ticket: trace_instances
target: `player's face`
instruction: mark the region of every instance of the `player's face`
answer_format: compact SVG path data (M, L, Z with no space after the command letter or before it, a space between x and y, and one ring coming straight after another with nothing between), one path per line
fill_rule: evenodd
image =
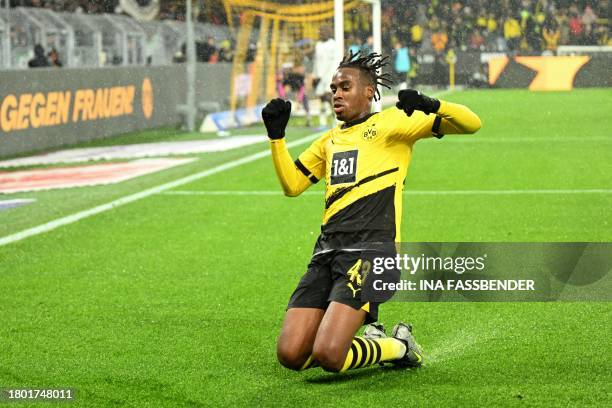
M336 71L334 75L330 86L332 94L332 103L337 119L344 122L358 119L370 113L371 107L371 102L374 92L374 87L362 80L360 71L355 68L341 68Z

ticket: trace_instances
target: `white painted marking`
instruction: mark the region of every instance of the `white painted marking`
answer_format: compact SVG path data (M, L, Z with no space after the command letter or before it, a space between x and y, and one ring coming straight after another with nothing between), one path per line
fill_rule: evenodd
M4 161L0 161L0 167L4 168L24 166L66 163L76 163L103 160L111 160L180 155L194 154L224 151L266 141L267 137L263 135L244 135L218 139L150 143L110 146L104 147L71 149Z
M0 246L9 244L33 236L50 231L59 227L73 223L83 219L115 208L150 196L174 188L184 185L189 183L254 161L270 155L270 150L268 149L223 164L164 184L144 190L80 212L48 222L44 224L13 234L0 238ZM310 142L320 136L323 132L319 132L288 143L286 145L290 148Z
M104 163L81 166L27 170L11 172L0 172L0 192L5 194L29 191L47 190L89 186L114 184L195 161L197 158L156 158L154 159L140 159L127 162L111 163Z
M5 205L20 204L24 204L31 203L37 201L34 199L12 199L10 200L0 200L0 204Z
M0 211L11 209L17 207L35 202L37 200L33 199L13 199L9 200L0 200Z

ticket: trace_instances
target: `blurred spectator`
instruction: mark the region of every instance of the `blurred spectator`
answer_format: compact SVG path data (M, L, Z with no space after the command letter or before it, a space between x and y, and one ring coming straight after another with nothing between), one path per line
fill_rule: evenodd
M521 33L521 29L520 24L517 19L512 16L508 15L504 21L504 37L506 41L509 51L517 51L519 47L520 43Z
M579 45L583 44L583 39L584 27L581 19L575 11L571 16L569 21L570 35L570 41L574 44L579 44Z
M542 30L541 25L538 21L536 16L530 14L525 20L523 29L525 41L523 49L537 52L541 51L542 39Z
M301 104L306 114L306 126L311 127L311 119L308 99L306 93L305 81L306 73L302 55L294 55L294 62L284 64L280 75L277 82L277 89L279 97L286 99L292 99Z
M361 46L360 42L356 36L352 35L351 35L348 40L348 50L354 54L356 54L361 50Z
M28 61L28 66L31 68L49 67L50 66L46 56L45 55L45 51L41 44L36 44L34 47L34 57Z
M219 54L218 50L215 50L207 62L210 64L216 64L219 60Z
M397 41L394 48L393 56L394 62L393 66L395 72L396 80L399 84L400 89L407 89L408 73L411 67L409 52L408 48L403 45L401 41Z
M246 62L249 63L254 61L256 56L257 48L257 43L250 41L248 45L246 56Z
M566 9L560 9L555 16L557 23L559 27L560 35L559 44L569 44L570 34L569 24L569 20Z
M474 28L471 35L470 34L469 45L469 49L472 50L479 51L484 50L485 42L485 38L481 33L480 29L478 28Z
M494 13L489 13L487 20L487 29L490 34L494 33L497 31L498 25L497 21L496 21Z
M594 33L595 24L597 20L597 17L589 4L587 4L584 10L582 17L582 21L584 28L584 38L585 44L589 45L596 44Z
M178 64L179 63L185 63L187 59L186 56L186 45L184 42L181 46L180 50L176 52L173 58L173 62Z
M420 24L416 23L414 24L413 24L410 30L411 40L411 46L414 47L420 48L421 45L423 40L423 35L424 31L423 27Z
M444 87L448 82L449 76L448 78L448 73L446 68L444 54L439 52L435 57L433 65L433 74L432 72L433 80L433 84L440 87Z
M449 40L451 48L457 48L465 50L469 43L469 38L474 26L468 21L463 21L462 17L457 16L453 21L450 31L450 40Z
M365 42L362 46L362 52L369 54L373 52L374 50L374 42L373 35L372 37L371 35L367 37L366 44Z
M51 66L56 67L62 67L63 65L59 57L59 55L56 49L55 48L51 48L51 49L47 56Z
M201 23L207 23L217 25L227 25L227 18L224 7L223 0L208 0L200 3L200 7L203 7L199 11L197 21ZM162 7L167 2L161 1Z
M594 37L597 44L604 45L612 45L612 39L609 38L609 27L606 25L601 24L596 27L596 28L594 32Z
M319 111L319 126L326 126L328 119L332 112L332 105L331 92L329 86L329 82L333 75L337 67L335 60L336 50L336 43L332 35L332 31L330 27L324 25L320 27L319 40L315 46L313 62L313 86L315 89L315 95L320 99L321 103Z
M210 62L213 57L217 51L216 44L214 37L208 37L205 43L196 43L196 49L197 61L202 62Z
M543 36L545 43L545 49L552 52L556 51L559 41L561 34L558 23L557 22L552 15L548 15L544 23L543 32Z
M431 41L434 51L439 52L443 52L446 48L448 41L448 36L443 27L440 27L433 32L431 36Z
M228 39L221 41L219 47L219 62L232 62L233 58L233 51L231 45L231 41Z
M488 21L485 15L485 14L484 10L481 10L476 20L476 25L480 31L481 30L487 29L488 25Z

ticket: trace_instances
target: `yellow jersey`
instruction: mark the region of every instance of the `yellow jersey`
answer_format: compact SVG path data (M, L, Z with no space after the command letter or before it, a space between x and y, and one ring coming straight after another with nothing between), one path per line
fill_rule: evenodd
M325 200L322 227L322 233L369 231L380 231L382 236L399 242L402 213L402 202L404 183L412 156L413 144L420 139L432 136L443 137L439 133L440 117L434 114L426 114L417 110L409 117L402 110L392 107L377 113L371 114L357 121L345 123L330 130L315 141L299 157L295 162L298 169L314 183L324 178L326 183Z

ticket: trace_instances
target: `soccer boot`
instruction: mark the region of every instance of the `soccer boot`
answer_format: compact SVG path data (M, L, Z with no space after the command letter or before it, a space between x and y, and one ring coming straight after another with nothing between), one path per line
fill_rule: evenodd
M363 337L367 339L375 339L384 338L388 337L385 332L385 331L384 327L382 323L375 323L368 324L365 328L363 333Z
M400 322L393 328L391 336L403 342L406 346L406 353L402 358L392 361L393 364L402 367L420 367L423 363L423 354L421 346L416 341L412 333L412 326Z

